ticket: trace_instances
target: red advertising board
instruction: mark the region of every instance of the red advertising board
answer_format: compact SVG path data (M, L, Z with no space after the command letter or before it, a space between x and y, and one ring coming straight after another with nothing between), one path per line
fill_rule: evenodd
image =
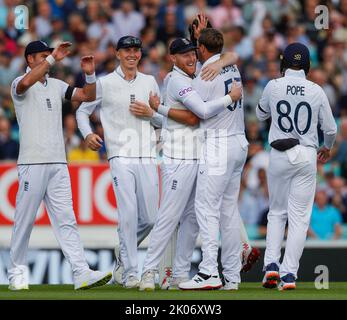
M110 173L108 163L93 165L89 164L69 165L69 169L72 189L73 203L75 214L79 225L108 225L117 223L116 201L114 195L112 187L112 179ZM16 194L18 189L18 184L17 169L15 164L0 164L0 225L11 225L13 221L14 215ZM47 213L43 205L39 208L36 221L36 225L50 225Z

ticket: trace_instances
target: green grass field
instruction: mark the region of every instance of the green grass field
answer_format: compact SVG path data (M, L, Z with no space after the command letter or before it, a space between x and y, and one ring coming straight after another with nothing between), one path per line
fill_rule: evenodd
M276 289L271 290L262 288L259 283L242 283L238 291L234 292L222 291L169 291L157 290L153 292L140 292L134 289L125 289L119 286L109 285L103 287L82 291L74 291L72 285L31 285L29 290L14 292L7 289L7 286L0 286L0 300L14 300L18 299L23 300L27 299L34 300L137 300L232 300L297 300L315 300L319 299L326 300L347 300L347 282L336 282L330 283L330 288L327 290L317 290L312 282L297 283L297 290L281 292Z

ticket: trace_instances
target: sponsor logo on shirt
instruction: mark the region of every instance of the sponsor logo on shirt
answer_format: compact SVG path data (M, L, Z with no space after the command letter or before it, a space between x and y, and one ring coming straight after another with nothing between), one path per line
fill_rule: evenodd
M182 89L179 93L179 96L182 96L186 94L191 91L192 91L192 87L190 87Z
M29 183L30 182L26 181L24 183L24 191L28 191L29 189Z

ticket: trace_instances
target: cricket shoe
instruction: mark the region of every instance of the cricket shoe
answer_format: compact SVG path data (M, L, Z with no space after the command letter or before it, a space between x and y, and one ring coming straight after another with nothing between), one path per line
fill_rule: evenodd
M260 255L260 250L257 248L253 248L251 247L246 243L243 244L242 257L242 265L241 272L248 272L259 259Z
M278 280L280 280L279 273L279 268L276 263L272 263L268 265L267 265L265 269L265 274L262 282L262 286L269 289L276 288Z
M218 289L222 286L222 282L219 276L220 275L208 275L198 272L192 279L186 282L183 282L178 285L179 288L183 290L205 290Z
M185 277L172 277L171 282L170 280L170 285L168 289L169 290L180 290L179 285L181 283L189 281L189 278Z
M130 275L127 279L124 285L123 286L124 288L129 289L138 288L139 286L139 279L138 281L137 277Z
M232 282L225 278L225 282L224 286L219 289L220 290L230 290L228 291L238 290L238 285L240 285L236 282Z
M172 268L170 267L166 267L165 270L165 275L162 282L160 286L162 290L168 290L171 284L172 280Z
M293 274L289 273L288 274L280 278L280 280L281 280L279 285L278 288L280 291L287 290L292 290L296 289L295 277Z
M139 289L141 291L154 291L155 289L155 271L153 270L148 270L143 274L140 282Z
M15 291L24 290L28 290L29 288L29 272L28 267L24 266L19 266L10 270L9 271L9 285L8 289L11 290Z
M112 276L112 272L103 272L97 271L89 270L75 279L74 284L74 289L77 290L84 290L93 288L105 285L111 280Z
M119 258L118 258L116 263L113 269L112 274L112 283L117 284L122 284L122 278L124 270L124 268L123 264L120 260Z

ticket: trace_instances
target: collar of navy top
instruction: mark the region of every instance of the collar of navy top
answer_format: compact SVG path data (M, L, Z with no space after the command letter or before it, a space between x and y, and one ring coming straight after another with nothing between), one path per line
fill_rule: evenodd
M298 70L288 69L285 72L285 76L297 77L302 78L306 78L305 71L301 69L302 70Z
M45 83L42 84L45 86L47 86L47 81L49 77L49 75L47 72L45 75ZM26 72L27 73L29 73L31 70L32 69L28 66L27 65Z
M121 78L130 83L134 82L136 79L138 72L136 69L136 74L134 79L128 80L125 79L125 75L123 71L122 70L121 66L118 66L115 70L114 72L120 76Z
M220 59L221 54L216 54L212 56L203 63L202 68L209 64L214 62L218 60L219 59Z
M193 77L190 76L181 69L175 65L174 64L173 70L183 75L184 76L189 77L187 78L194 79L195 77L195 75L191 76Z

